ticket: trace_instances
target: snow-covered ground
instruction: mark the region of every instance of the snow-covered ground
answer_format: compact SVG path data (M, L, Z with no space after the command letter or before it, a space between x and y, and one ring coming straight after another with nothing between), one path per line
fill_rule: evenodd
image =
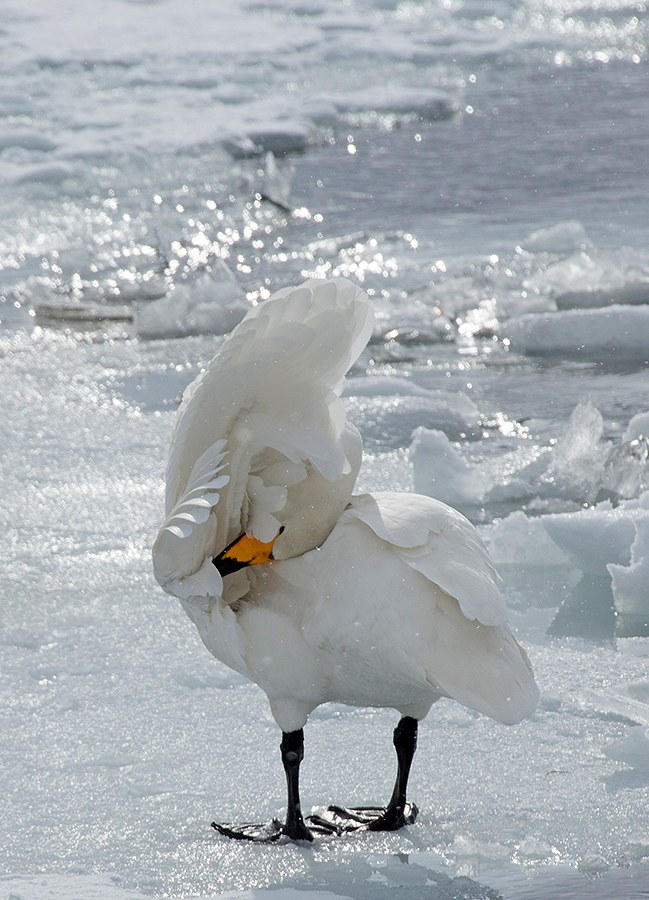
M440 3L241 0L223 5L105 0L83 4L6 0L0 37L0 439L2 458L0 614L0 899L165 897L482 898L642 897L649 889L649 287L646 192L642 183L649 129L646 16L640 5L612 2ZM414 489L441 496L477 522L503 577L511 620L534 663L543 698L533 719L508 729L450 702L439 702L422 725L411 789L421 817L404 832L318 839L314 847L241 845L216 835L209 822L278 816L285 800L277 731L261 692L211 659L184 613L153 582L149 548L161 518L167 448L179 395L249 305L306 276L344 274L367 288L377 312L377 332L344 392L349 416L364 434L366 451L359 489ZM302 777L304 807L386 801L393 780L392 711L322 707L310 718Z

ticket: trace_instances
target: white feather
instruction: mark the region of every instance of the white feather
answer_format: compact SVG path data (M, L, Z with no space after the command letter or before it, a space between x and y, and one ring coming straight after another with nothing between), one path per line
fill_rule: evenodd
M177 417L167 471L166 519L160 534L173 531L178 539L191 537L193 545L183 544L187 565L177 558L173 578L185 575L219 553L233 538L246 529L262 540L278 520L271 515L280 511L276 480L277 466L292 464L292 485L283 485L290 491L299 472L302 480L322 478L333 485L353 473L344 448L344 408L339 398L344 374L368 340L373 324L371 309L358 288L340 278L334 282L312 281L295 290L280 291L273 299L253 308L222 345L207 369L186 389ZM188 505L196 496L198 468L215 475L220 464L227 468L227 481L211 481L210 514L199 522L196 509ZM155 565L155 574L164 588L170 588L169 573ZM316 539L323 540L335 522L323 522ZM291 530L284 537L285 552L291 551ZM305 548L296 540L297 551ZM213 511L219 502L218 517Z
M466 619L476 620L485 625L503 625L506 619L505 607L500 588L500 579L474 526L458 511L432 498L415 494L378 493L356 497L350 513L370 527L375 534L393 546L401 559L456 599Z
M161 586L181 599L207 647L222 660L255 681L267 692L276 721L285 732L300 729L315 706L327 701L392 707L420 719L437 699L446 695L504 722L517 722L534 709L538 695L529 661L507 626L499 579L475 528L455 510L430 498L409 494L369 494L351 497L362 454L359 434L346 423L340 396L345 373L361 353L372 331L370 303L358 288L341 278L284 290L251 311L219 349L206 371L186 390L178 415L167 473L166 518L154 546L154 571ZM276 562L250 567L222 579L211 560L243 530L269 542L282 526L286 528L275 544Z

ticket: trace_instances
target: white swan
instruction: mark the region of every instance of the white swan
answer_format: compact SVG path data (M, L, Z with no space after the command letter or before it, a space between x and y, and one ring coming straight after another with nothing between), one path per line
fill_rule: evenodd
M501 722L516 723L533 711L539 697L528 658L508 628L497 576L475 528L458 512L432 498L406 493L351 494L361 461L361 437L347 422L340 395L343 379L371 336L371 307L364 293L344 279L310 281L282 292L251 310L221 346L207 369L185 391L176 422L167 473L166 516L153 548L154 573L162 588L179 598L208 649L220 660L257 683L267 694L274 717L283 734L281 748L288 788L287 819L267 826L214 826L229 836L256 840L313 839L313 830L396 829L415 820L416 808L406 803L406 783L416 743L417 725L437 699L448 696ZM305 822L300 809L298 775L303 752L303 728L313 708L330 701L357 706L394 707L402 716L394 734L399 768L393 796L385 809L344 810L333 806L324 817L312 816Z

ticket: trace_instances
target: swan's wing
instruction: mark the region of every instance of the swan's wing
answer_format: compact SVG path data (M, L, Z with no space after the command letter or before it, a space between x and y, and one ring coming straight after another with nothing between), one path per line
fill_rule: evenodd
M376 535L392 545L401 559L456 599L464 616L490 626L504 624L506 619L504 603L500 589L500 579L474 526L456 510L432 498L410 493L377 493L354 496L348 513L362 521L374 531Z
M345 411L339 396L344 376L363 349L371 333L373 317L366 295L346 279L312 280L296 288L283 290L250 311L224 342L206 370L186 390L178 413L167 470L166 519L154 544L154 570L158 581L166 590L179 596L220 596L221 580L210 560L245 529L266 542L277 534L279 520L276 515L285 507L290 489L316 476L334 484L349 478L352 468L346 454Z

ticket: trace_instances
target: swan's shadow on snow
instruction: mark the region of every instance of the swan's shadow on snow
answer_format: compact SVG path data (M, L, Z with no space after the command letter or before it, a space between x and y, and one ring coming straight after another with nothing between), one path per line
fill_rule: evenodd
M397 897L402 900L503 900L502 893L465 876L452 877L417 863L411 862L407 853L363 858L345 858L324 862L312 861L306 885L302 874L293 884L290 880L282 882L281 888L296 891L295 897L313 892L328 898L339 897L354 900L378 900Z
M372 900L397 897L401 900L549 900L609 899L616 896L631 900L643 900L649 896L649 880L646 867L642 865L609 869L593 877L566 865L551 868L543 872L509 872L493 877L503 891L465 876L452 877L411 860L406 852L312 863L308 874L259 891L250 892L254 898L273 896L280 900L298 900L313 893L326 900L337 898L352 900Z

